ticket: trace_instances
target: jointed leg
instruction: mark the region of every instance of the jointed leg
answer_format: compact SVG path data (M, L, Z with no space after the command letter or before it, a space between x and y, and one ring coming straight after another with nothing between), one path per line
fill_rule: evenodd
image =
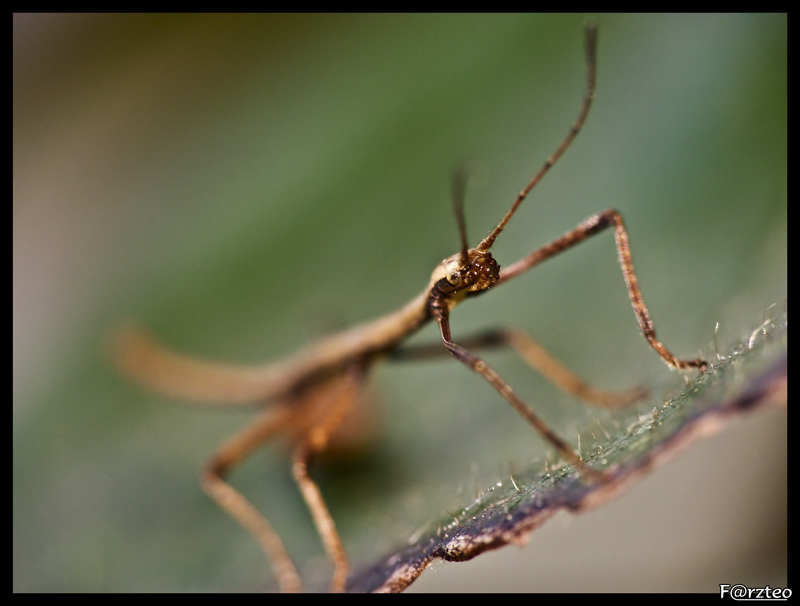
M308 466L311 458L325 449L331 436L339 426L358 394L363 373L363 368L355 363L341 378L341 385L334 388L338 390L324 412L310 428L295 450L292 469L296 481L306 502L325 548L334 565L334 571L329 590L333 592L340 592L344 590L349 567L347 556L337 530L318 487L308 474Z
M620 263L631 303L643 334L650 344L670 367L683 370L694 368L704 371L708 364L703 359L681 360L672 355L661 342L657 340L655 330L643 300L634 271L628 237L621 215L616 210L608 210L591 217L576 228L553 242L539 249L502 271L498 284L514 278L549 258L610 227L614 226L616 245Z
M618 408L627 406L644 397L647 392L641 388L635 388L620 392L600 390L589 385L546 350L531 337L520 330L506 329L492 331L458 340L461 347L470 350L486 347L511 346L538 372L563 391L578 398L591 405L606 408ZM439 344L403 347L392 354L393 359L405 360L439 356L447 352Z
M307 474L307 464L311 456L324 450L331 435L339 425L356 397L362 374L361 366L355 365L346 374L332 379L312 389L296 400L286 402L266 412L252 425L230 439L219 449L204 470L201 480L204 490L229 514L257 539L273 567L283 592L296 592L302 589L301 580L279 536L267 520L246 498L223 479L226 473L257 448L275 435L286 434L299 442L293 460L293 473L309 508L323 543L335 566L331 590L340 591L344 588L348 567L346 556L336 529L316 485Z
M284 431L293 424L295 416L292 409L285 406L267 411L252 425L230 439L217 451L204 470L201 479L202 488L211 497L232 517L256 538L270 561L282 592L299 592L302 588L300 577L280 538L268 521L246 498L223 479L226 473L254 450L275 435Z
M344 590L349 567L347 556L337 530L318 487L308 474L308 465L312 453L306 443L297 447L294 454L292 469L295 480L311 513L315 525L322 540L327 553L334 563L334 572L329 589L332 592L340 592Z
M453 342L450 333L449 318L444 314L436 316L444 346L452 356L483 376L547 441L552 444L567 461L584 471L590 473L596 473L584 465L579 453L575 452L572 448L550 429L544 421L537 415L516 395L508 384L485 362L460 345Z
M613 392L596 389L586 383L543 348L540 344L524 332L517 330L512 330L505 333L509 343L529 364L562 390L581 399L588 404L604 408L619 408L627 406L643 398L647 392L641 388L635 388L622 392Z

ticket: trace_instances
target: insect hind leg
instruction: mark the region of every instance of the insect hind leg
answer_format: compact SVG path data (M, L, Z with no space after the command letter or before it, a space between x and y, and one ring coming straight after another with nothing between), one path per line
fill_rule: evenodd
M267 411L251 425L228 440L215 454L206 466L201 477L202 488L232 517L257 539L272 566L282 592L296 592L302 589L301 579L279 536L267 519L240 493L224 480L225 475L256 449L275 436L284 435L297 444L292 463L292 472L310 511L324 546L334 564L334 576L330 587L331 591L343 591L348 570L348 563L341 540L317 486L308 474L307 467L313 456L324 451L332 435L348 413L359 392L363 370L357 363L342 374L308 390L296 398L290 399Z
M285 407L268 410L255 422L231 438L219 448L202 472L201 483L203 490L259 542L276 575L281 591L286 592L299 592L302 588L300 577L279 536L267 519L239 492L224 480L225 475L248 455L275 435L289 429L295 422L295 415L291 408Z
M325 410L309 426L300 439L294 452L292 468L293 475L312 516L315 525L325 548L334 565L333 576L329 588L330 592L344 592L349 566L348 558L332 517L317 485L311 477L308 470L312 458L326 449L332 436L352 408L360 390L365 368L356 362L345 370L344 374L334 379L335 385L331 386L332 396L328 394Z

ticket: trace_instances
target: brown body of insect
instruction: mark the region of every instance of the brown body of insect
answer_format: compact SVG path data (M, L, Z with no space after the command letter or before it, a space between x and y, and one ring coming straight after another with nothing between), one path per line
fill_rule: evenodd
M526 196L572 143L586 119L594 95L597 27L590 23L585 30L587 78L584 99L569 134L521 192L496 228L474 248L468 249L463 211L465 172L456 171L453 184L454 205L461 238L461 250L437 265L424 291L394 313L320 341L283 361L259 367L241 368L194 360L166 350L141 331L126 330L118 341L117 361L122 370L154 389L179 398L201 401L270 405L263 415L220 447L201 473L202 487L213 499L257 539L272 564L282 591L301 590L301 579L276 531L248 500L223 479L228 471L272 437L286 434L293 440L292 472L309 509L326 550L335 565L330 590L343 591L347 580L348 560L338 532L318 488L307 471L311 458L325 450L350 410L373 363L386 357L403 358L431 355L430 348L399 348L402 342L430 320L438 324L445 351L483 377L569 462L585 474L600 475L585 464L578 453L552 430L515 393L493 368L469 350L483 346L510 345L533 367L559 387L593 405L611 407L627 405L644 395L639 389L616 393L593 389L541 348L532 338L518 331L494 331L456 342L452 341L448 315L457 304L513 279L551 257L608 228L613 228L619 259L637 321L647 341L671 368L705 370L705 360L678 360L658 341L639 289L633 267L627 233L621 215L613 209L598 213L557 239L502 270L489 251Z

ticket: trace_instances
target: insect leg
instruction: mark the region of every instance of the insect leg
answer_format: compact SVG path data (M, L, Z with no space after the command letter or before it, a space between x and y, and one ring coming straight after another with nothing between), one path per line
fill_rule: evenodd
M604 408L619 408L627 406L641 399L647 395L647 390L637 387L621 392L606 391L595 388L589 385L546 350L540 344L527 334L519 330L504 330L504 337L509 345L515 349L526 362L551 382L563 391L583 400L587 404Z
M444 346L451 355L482 376L511 404L513 408L527 420L549 443L553 445L566 460L581 470L592 474L596 473L585 465L579 454L571 448L568 444L552 431L546 423L523 402L499 374L481 359L462 346L453 342L450 333L449 319L443 312L436 316Z
M295 411L290 407L284 406L279 408L268 410L253 424L231 438L219 448L202 473L201 482L204 491L220 505L224 510L257 539L271 564L283 592L296 592L302 589L300 577L280 538L269 522L246 498L223 479L226 473L254 450L275 435L292 426L295 421Z
M644 337L670 367L682 370L696 368L702 371L707 367L706 361L701 359L681 360L672 355L661 342L657 340L655 330L643 300L633 266L628 235L621 216L616 210L607 210L591 217L563 236L535 251L502 271L498 284L508 281L555 255L610 227L614 227L615 237L619 260L627 287L629 297Z
M351 408L360 388L364 368L358 364L354 364L341 377L336 378L342 382L337 388L338 393L330 400L326 410L306 431L301 438L294 452L292 470L295 479L305 500L324 546L334 565L334 571L329 590L334 593L344 591L349 567L348 560L340 537L317 484L312 480L308 472L309 463L313 456L325 450L330 438Z
M459 339L459 344L463 347L471 350L490 347L512 347L535 370L561 390L582 400L587 404L604 408L620 408L630 405L646 396L647 392L644 388L634 388L620 392L602 390L592 387L547 351L536 341L525 332L515 329L498 329ZM446 353L438 343L400 348L392 353L392 358L398 360L409 360L434 357L438 357Z

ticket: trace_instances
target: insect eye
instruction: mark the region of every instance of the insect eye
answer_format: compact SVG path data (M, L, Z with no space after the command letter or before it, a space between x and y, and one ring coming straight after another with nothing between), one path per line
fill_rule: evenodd
M453 271L447 275L447 279L448 283L454 286L460 285L461 281L461 277L459 271Z

